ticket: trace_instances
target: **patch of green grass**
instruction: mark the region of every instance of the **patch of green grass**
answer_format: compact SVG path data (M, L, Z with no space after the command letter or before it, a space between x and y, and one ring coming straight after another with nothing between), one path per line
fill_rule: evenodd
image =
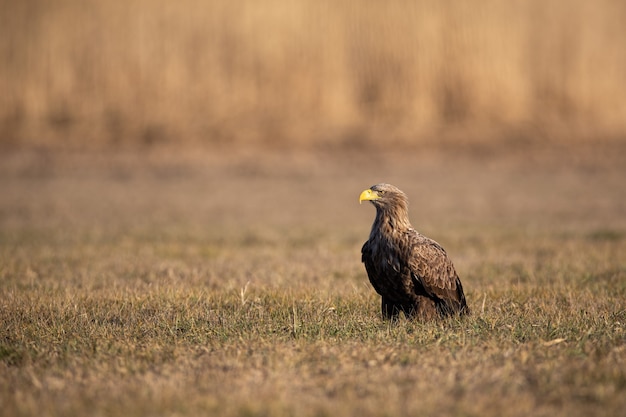
M605 241L613 241L622 240L625 236L624 232L620 230L606 229L599 229L590 232L587 236L590 240Z

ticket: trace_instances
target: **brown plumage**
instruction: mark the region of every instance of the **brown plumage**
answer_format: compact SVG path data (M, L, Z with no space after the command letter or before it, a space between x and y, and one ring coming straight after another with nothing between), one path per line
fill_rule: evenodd
M377 184L361 193L359 201L370 201L376 208L376 217L373 223L369 239L362 247L362 259L372 286L382 297L382 314L384 318L395 319L402 310L407 317L427 319L455 314L470 314L460 280L451 261L444 250L438 243L416 231L409 222L407 196L395 186L388 184Z

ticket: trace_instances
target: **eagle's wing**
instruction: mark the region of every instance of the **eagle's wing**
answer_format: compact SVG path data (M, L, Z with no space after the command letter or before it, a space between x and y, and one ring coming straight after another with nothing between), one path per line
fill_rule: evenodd
M372 265L372 253L369 240L364 243L361 250L362 255L361 259L365 266L370 282L376 291L381 294L382 289L378 283L378 279L376 279L374 269Z
M452 263L446 252L438 243L415 232L408 237L411 241L408 263L413 280L418 282L429 295L453 304L461 303L462 290L459 292L460 280Z

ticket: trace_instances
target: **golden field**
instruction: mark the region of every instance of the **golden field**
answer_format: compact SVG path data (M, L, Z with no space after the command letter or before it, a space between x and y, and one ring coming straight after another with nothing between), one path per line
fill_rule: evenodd
M421 415L478 416L621 416L626 405L626 225L624 187L626 160L623 147L593 145L573 151L566 147L517 151L484 150L478 155L435 150L386 154L378 152L257 152L232 158L197 152L175 157L157 152L105 153L15 151L0 157L0 401L4 416L172 416L191 415L250 416L398 416ZM368 236L375 209L357 203L360 191L383 179L398 185L409 193L413 225L445 246L461 277L473 315L462 320L387 323L380 319L379 302L360 262L360 247Z
M3 416L464 416L622 416L626 407L626 115L626 8L618 1L396 1L392 2L268 1L0 1L0 407ZM357 203L360 191L385 180L408 193L413 226L445 247L459 272L473 315L461 320L384 322L379 316L379 301L360 261L360 248L368 236L375 209Z
M7 146L47 146L77 148L136 146L160 144L217 146L227 144L290 147L338 147L412 145L445 141L528 142L558 140L622 140L626 126L626 8L619 0L583 1L446 1L340 2L303 0L293 1L211 1L189 0L173 3L161 0L100 1L96 0L22 1L0 1L0 141Z

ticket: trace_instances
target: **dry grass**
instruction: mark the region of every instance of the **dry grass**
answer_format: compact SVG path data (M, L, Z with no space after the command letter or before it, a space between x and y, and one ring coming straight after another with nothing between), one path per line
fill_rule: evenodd
M21 145L92 148L162 144L257 144L281 146L359 146L394 143L413 145L442 139L500 141L533 141L585 139L622 139L626 130L626 50L624 46L626 10L620 0L509 1L487 0L470 4L464 1L374 2L300 0L291 2L267 1L184 0L175 4L165 0L112 2L99 0L23 1L0 1L0 143L6 146Z
M622 148L559 149L467 157L432 151L400 155L334 154L268 154L227 158L197 154L175 159L154 154L54 154L18 153L2 155L0 178L0 399L4 416L153 415L292 416L353 415L376 416L408 415L553 416L621 415L626 406L626 251L623 184L626 165ZM462 276L473 315L467 319L430 323L401 321L393 326L378 319L378 300L367 282L358 254L373 217L373 208L356 204L358 193L376 179L396 183L410 193L414 225L446 246Z
M626 218L625 214L626 50L623 44L626 10L619 0L483 2L439 1L408 2L250 1L4 1L0 0L0 301L0 407L4 416L161 415L282 416L360 415L556 416L621 415L626 407ZM473 315L463 320L385 323L378 318L378 299L368 284L358 253L373 219L372 207L356 205L360 190L382 180L396 184L410 195L413 224L445 245L461 274Z

